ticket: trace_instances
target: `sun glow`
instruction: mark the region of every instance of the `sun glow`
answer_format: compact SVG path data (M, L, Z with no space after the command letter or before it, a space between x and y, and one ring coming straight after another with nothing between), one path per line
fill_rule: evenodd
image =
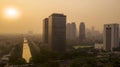
M20 15L20 13L18 9L17 8L9 7L7 8L5 8L3 12L4 12L4 14L5 18L14 19L18 18Z

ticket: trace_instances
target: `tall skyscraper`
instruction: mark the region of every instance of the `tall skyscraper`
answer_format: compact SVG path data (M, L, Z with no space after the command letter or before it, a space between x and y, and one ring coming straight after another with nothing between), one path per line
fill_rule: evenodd
M48 35L49 37L49 44L52 50L60 52L64 52L66 49L66 16L62 14L54 14L56 13L52 14L53 15L49 16L49 25L48 23L49 31Z
M70 35L71 31L70 28L71 24L69 23L67 23L66 26L66 39L69 40L70 40Z
M48 43L48 18L45 18L43 21L43 41L44 43Z
M85 26L84 22L81 22L79 28L79 39L82 43L84 41L86 37L85 34Z
M76 38L76 25L73 21L73 23L69 23L65 26L67 26L66 28L66 32L67 36L66 34L68 40L75 40Z
M104 27L104 49L107 51L113 51L113 48L115 48L119 47L119 24L105 24Z
M76 25L73 21L73 23L71 23L70 30L71 31L70 34L71 34L70 37L71 40L75 40L76 38Z

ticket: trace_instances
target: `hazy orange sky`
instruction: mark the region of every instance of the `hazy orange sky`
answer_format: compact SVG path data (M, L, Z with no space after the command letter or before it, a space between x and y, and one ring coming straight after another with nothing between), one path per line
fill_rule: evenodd
M85 22L87 28L92 28L90 27L95 26L96 29L102 31L103 27L103 24L110 23L120 23L120 0L0 0L0 33L25 33L30 30L31 30L36 33L42 33L42 20L47 17L52 13L62 13L66 15L67 15L67 22L76 22L77 26L79 26L79 23L83 21L84 22ZM3 13L2 12L4 8L8 7L11 6L17 9L19 9L19 12L21 12L21 16L17 19L13 19L11 20L3 17Z

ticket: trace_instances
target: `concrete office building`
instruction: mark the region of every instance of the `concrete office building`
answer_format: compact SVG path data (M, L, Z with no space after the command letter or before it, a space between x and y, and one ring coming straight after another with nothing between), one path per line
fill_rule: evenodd
M104 27L104 50L109 51L113 51L113 47L114 48L120 47L119 44L119 24L105 24Z
M64 52L66 49L66 16L62 14L57 14L55 13L50 16L49 17L49 21L48 28L49 26L48 31L49 29L48 36L49 38L48 39L50 47L52 50L60 52Z
M43 41L44 43L48 43L48 18L45 18L43 21Z
M86 38L85 33L85 26L84 22L81 22L79 28L79 39L82 43Z

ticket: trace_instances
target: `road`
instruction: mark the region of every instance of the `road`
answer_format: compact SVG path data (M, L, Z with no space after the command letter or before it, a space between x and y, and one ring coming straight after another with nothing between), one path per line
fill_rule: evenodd
M31 54L29 46L26 38L24 38L23 48L23 52L22 56L26 61L28 64L31 57Z

